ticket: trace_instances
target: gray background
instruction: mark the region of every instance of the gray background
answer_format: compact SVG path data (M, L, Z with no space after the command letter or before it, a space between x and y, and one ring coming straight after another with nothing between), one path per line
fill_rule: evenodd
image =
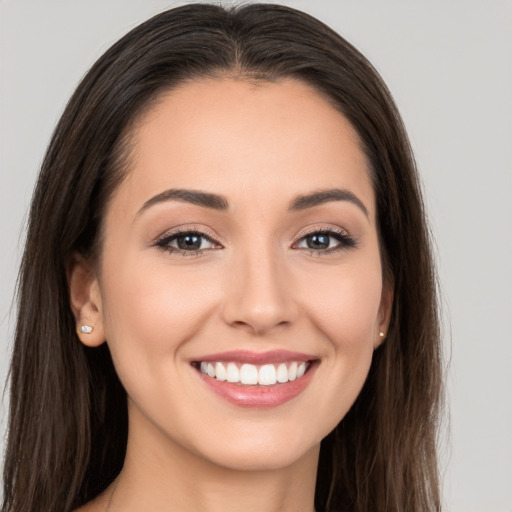
M436 238L443 297L450 418L443 439L444 496L448 512L512 512L512 210L510 198L512 190L512 1L503 0L359 0L296 0L283 2L306 11L325 21L358 47L378 68L394 95L409 131L423 178L433 230ZM0 378L3 383L7 371L14 316L11 304L23 238L23 228L36 173L52 130L76 84L95 59L129 29L151 15L178 2L139 0L66 1L48 0L2 0L0 6ZM4 441L7 398L2 399L0 443Z

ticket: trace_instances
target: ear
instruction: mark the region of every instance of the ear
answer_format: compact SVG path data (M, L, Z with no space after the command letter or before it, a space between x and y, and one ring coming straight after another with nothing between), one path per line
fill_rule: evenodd
M392 284L384 281L378 315L378 322L375 336L374 349L378 348L385 340L388 332L393 304L394 292L394 288Z
M75 318L77 335L83 344L90 347L96 347L102 344L105 340L101 297L99 285L97 277L90 264L86 261L84 257L78 254L74 254L68 263L67 268L67 276L71 308Z

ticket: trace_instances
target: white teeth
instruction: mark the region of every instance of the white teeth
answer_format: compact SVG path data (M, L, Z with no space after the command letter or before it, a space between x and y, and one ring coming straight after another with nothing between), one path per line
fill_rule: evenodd
M240 382L240 373L238 368L235 363L228 363L227 367L227 371L226 380L233 383Z
M259 385L273 385L277 382L276 371L275 366L271 364L266 364L261 367L259 371L258 380Z
M215 375L218 381L225 381L227 378L227 374L226 370L224 366L221 362L217 362L215 366Z
M288 382L289 378L288 368L287 368L286 364L282 363L278 366L277 371L277 373L276 378L279 383L283 383Z
M288 377L289 381L294 381L297 377L297 364L296 362L292 362L288 370Z
M258 383L258 371L255 365L249 364L242 364L240 371L240 383L247 385L254 385Z
M294 361L290 363L281 363L277 365L271 364L266 364L259 367L252 364L242 364L240 368L238 364L233 362L226 363L218 362L201 362L199 368L202 373L220 381L226 381L232 383L240 383L244 385L250 385L271 386L277 383L284 383L293 381L303 376L310 363Z

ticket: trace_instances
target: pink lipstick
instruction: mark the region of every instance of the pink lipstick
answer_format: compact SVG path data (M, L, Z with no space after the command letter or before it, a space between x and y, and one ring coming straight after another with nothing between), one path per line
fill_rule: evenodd
M200 357L192 361L192 366L197 370L198 375L211 391L237 406L244 407L266 408L279 406L298 396L309 384L319 363L318 358L308 354L279 350L262 353L246 351L235 351L212 354Z

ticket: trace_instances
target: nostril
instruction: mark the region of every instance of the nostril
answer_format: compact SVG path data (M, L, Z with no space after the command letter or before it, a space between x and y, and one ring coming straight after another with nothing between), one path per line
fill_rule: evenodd
M271 258L267 256L255 262L244 264L245 273L241 274L232 274L226 284L225 301L223 305L222 314L226 323L232 327L258 334L264 333L271 329L284 327L292 323L298 316L295 300L290 291L289 283L285 282L285 273L279 272L274 263L267 263Z
M230 324L232 327L242 329L257 335L264 334L273 329L287 327L291 322L285 320L276 322L269 318L265 319L259 318L246 321L236 320Z

